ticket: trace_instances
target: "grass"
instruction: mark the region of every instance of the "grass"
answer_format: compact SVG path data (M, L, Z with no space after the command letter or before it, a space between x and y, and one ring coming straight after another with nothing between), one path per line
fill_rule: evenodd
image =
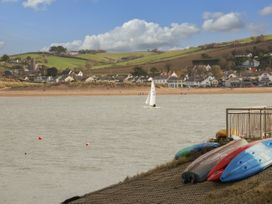
M133 66L169 60L173 59L187 55L197 52L201 50L200 48L191 48L189 49L180 50L161 52L163 53L147 52L139 52L117 53L108 53L86 54L82 54L77 56L77 58L69 57L56 56L48 54L42 53L28 53L17 55L12 56L14 57L27 58L28 56L35 59L37 63L45 65L49 67L56 67L60 70L67 68L73 68L85 66L88 60L95 62L93 69L105 68L110 67Z
M194 53L195 53L201 50L201 48L193 47L195 48L186 49L182 50L170 51L159 53L153 53L144 55L143 57L127 61L114 63L112 64L101 65L93 67L95 69L111 67L130 66L143 65L141 64L153 63L158 62L165 61L181 57Z
M56 67L62 70L69 67L69 68L73 68L85 66L86 62L87 61L73 58L69 58L54 56L49 56L47 57L48 61L47 65L51 67Z
M37 63L48 66L49 67L55 67L61 70L68 68L73 68L82 67L86 65L87 60L69 57L56 56L48 54L36 53L25 53L27 54L23 54L12 56L15 57L19 57L23 59L27 58L28 56L35 59Z
M249 43L253 42L253 40L250 36L249 38L246 38L238 40L240 44L241 43L242 44ZM265 41L270 40L272 40L272 35L265 35L264 38Z
M126 177L124 181L122 182L128 182L133 180L136 179L144 177L151 175L155 173L158 173L172 169L184 164L185 164L194 160L205 153L211 150L212 149L207 149L200 152L195 152L190 155L187 157L182 157L177 160L172 160L172 161L165 163L167 164L160 165L156 167L155 168L143 173L138 174L132 177Z
M43 53L28 53L17 55L12 56L17 57L25 58L29 56L34 59L39 63L45 65L49 67L55 67L61 70L68 68L80 68L84 67L89 60L90 65L92 65L92 69L109 68L119 67L134 66L146 64L150 64L159 62L163 62L186 56L198 53L207 52L211 49L205 49L203 50L199 47L194 47L192 48L172 51L168 51L160 53L141 51L143 52L134 52L112 53L108 52L104 53L88 54L81 54L74 57L67 57L57 56L49 54ZM241 44L244 44L253 42L253 39L251 37L238 40ZM225 42L220 44L218 48L223 48L229 46L233 42ZM265 35L263 40L272 40L272 35Z
M266 40L272 40L272 35L267 35L263 38Z
M43 84L31 83L27 82L23 82L10 80L1 81L0 79L0 88L18 88L33 87L41 87L42 85Z
M132 57L139 58L143 57L154 54L150 52L129 52L127 53L106 53L88 54L84 54L78 55L78 57L99 62L102 63L112 63L117 61L121 61L123 57Z

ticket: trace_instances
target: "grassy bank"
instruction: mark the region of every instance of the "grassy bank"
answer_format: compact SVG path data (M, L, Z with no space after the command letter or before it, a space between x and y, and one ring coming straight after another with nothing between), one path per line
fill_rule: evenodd
M250 178L237 182L224 184L222 183L204 182L196 184L183 184L181 181L181 174L189 163L188 160L181 160L179 161L173 161L142 174L129 178L118 184L81 196L77 196L65 203L76 204L91 204L95 203L104 204L126 204L128 203L133 204L146 203L151 204L155 203L166 204L173 203L196 204L220 203L225 204L233 203L242 204L246 203L249 204L268 203L272 202L272 182L271 178L272 174L272 167Z
M44 85L43 84L39 84L35 83L24 82L9 80L1 81L0 79L0 89L7 88L30 88L28 87L36 88L40 88Z

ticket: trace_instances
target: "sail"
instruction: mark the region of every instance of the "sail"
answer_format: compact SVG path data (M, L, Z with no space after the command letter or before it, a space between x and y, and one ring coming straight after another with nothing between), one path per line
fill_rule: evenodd
M149 105L151 106L156 105L156 93L154 81L152 80L151 84L150 97Z
M150 93L149 91L147 98L145 102L145 104L149 105L150 101Z

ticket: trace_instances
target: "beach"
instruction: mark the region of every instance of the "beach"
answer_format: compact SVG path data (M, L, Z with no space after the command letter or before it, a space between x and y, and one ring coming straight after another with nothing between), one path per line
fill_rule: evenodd
M80 87L58 86L53 86L51 87L40 87L10 88L6 88L0 89L0 96L62 96L105 96L140 95L147 95L149 90L149 86L121 87L118 86L108 87L99 86L95 87ZM268 93L272 93L272 87L262 87L240 88L175 88L157 87L156 91L158 95L176 95L199 94L245 94Z

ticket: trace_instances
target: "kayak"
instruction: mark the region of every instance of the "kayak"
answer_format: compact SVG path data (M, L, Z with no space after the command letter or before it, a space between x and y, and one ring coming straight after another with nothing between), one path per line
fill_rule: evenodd
M200 152L206 150L210 150L216 148L220 146L220 144L215 142L207 142L205 143L195 144L191 146L187 147L184 148L179 151L175 154L175 159L178 160L180 158L189 156L193 153Z
M186 183L192 183L201 182L206 180L211 169L223 158L230 152L237 148L247 144L247 141L243 139L239 139L241 140L234 140L225 145L210 151L203 155L198 158L187 167L184 171L181 176L183 182Z
M237 148L232 151L218 163L217 164L217 165L213 167L211 171L209 172L208 179L206 180L211 181L219 181L222 174L224 170L231 161L234 158L240 153L250 147L258 143L260 141L256 141Z
M231 161L224 171L220 178L221 182L229 182L241 180L256 174L262 171L268 167L272 165L272 139L265 139L247 149L242 152Z

